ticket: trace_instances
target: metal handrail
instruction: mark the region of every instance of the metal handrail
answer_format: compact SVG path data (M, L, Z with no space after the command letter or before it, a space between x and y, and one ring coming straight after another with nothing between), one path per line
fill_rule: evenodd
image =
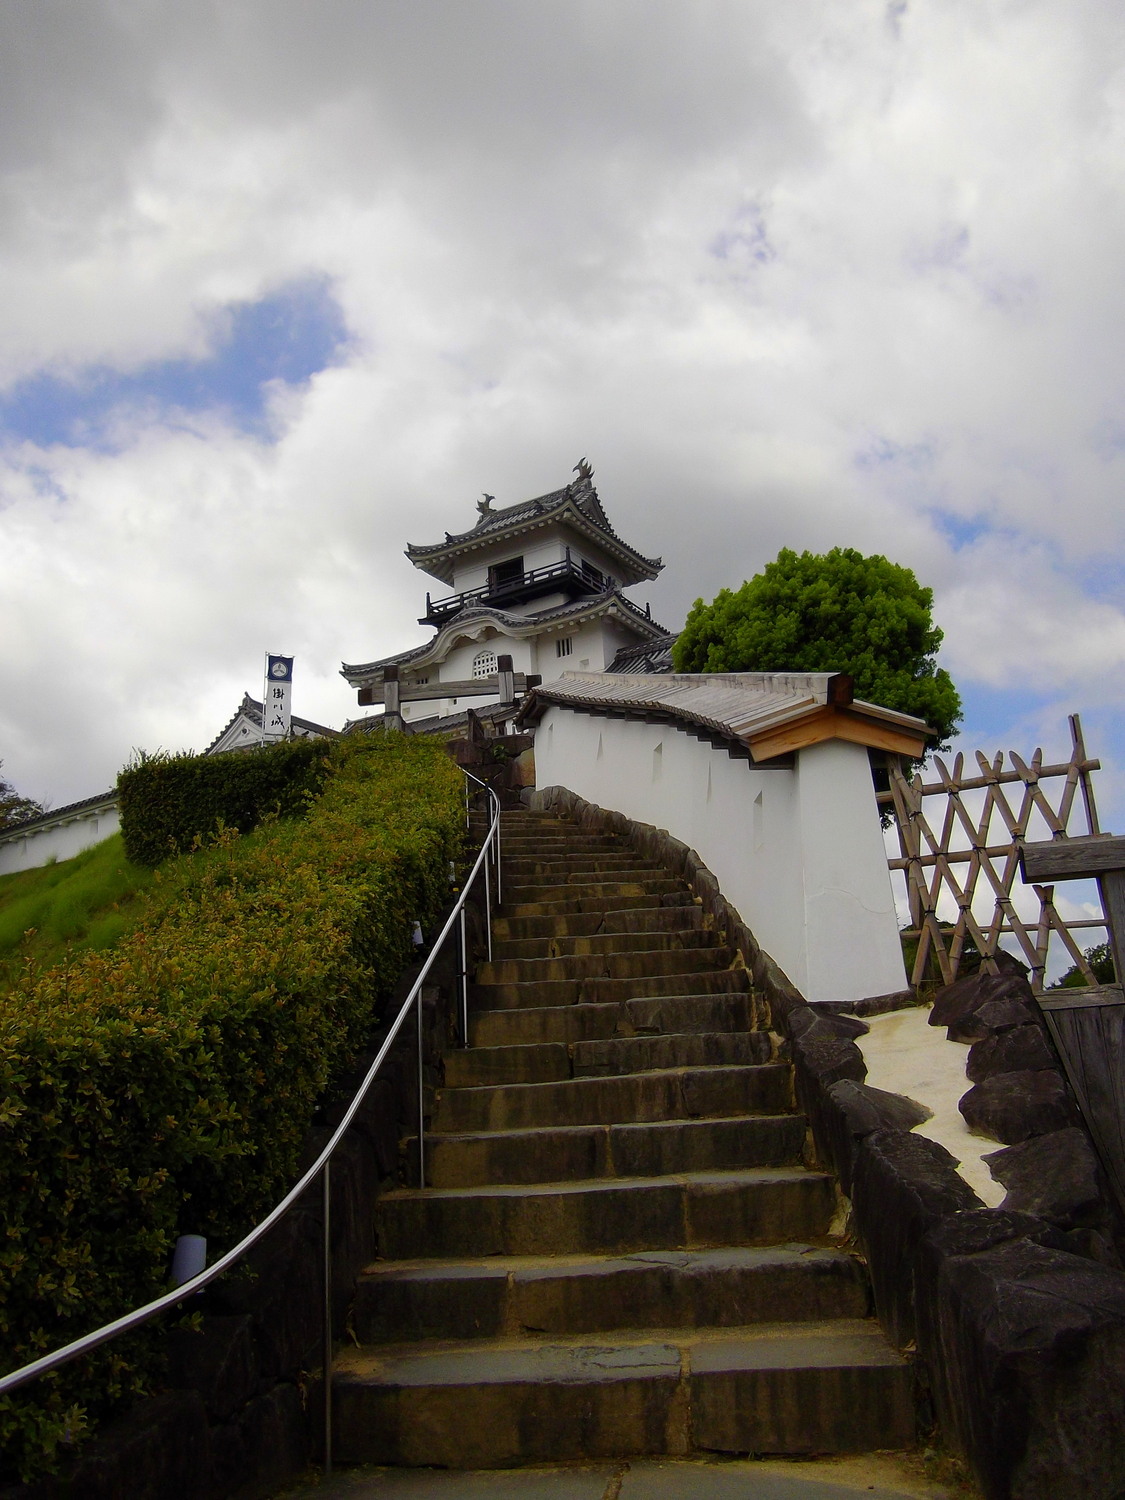
M500 800L493 788L461 766L463 775L483 789L491 800L491 822L478 855L431 950L355 1095L319 1156L273 1210L240 1241L213 1264L169 1292L61 1348L1 1377L0 1395L4 1395L138 1327L200 1291L231 1268L276 1225L322 1173L324 1305L323 1360L325 1471L331 1470L331 1358L330 1163L335 1152L354 1119L413 1006L417 1009L418 1051L418 1113L419 1186L425 1187L422 985L455 923L459 925L462 999L460 1021L461 1045L468 1046L466 929L464 918L466 900L483 866L485 873L486 903L490 911L489 864L493 864L500 899ZM466 815L470 803L466 786Z

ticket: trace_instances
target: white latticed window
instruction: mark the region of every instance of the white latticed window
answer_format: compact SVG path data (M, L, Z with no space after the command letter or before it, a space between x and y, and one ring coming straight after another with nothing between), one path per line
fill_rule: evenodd
M573 638L568 637L556 640L556 654L558 658L563 658L572 654L573 646Z
M497 657L495 651L487 649L477 653L472 664L472 675L474 679L488 677L497 673L498 669Z

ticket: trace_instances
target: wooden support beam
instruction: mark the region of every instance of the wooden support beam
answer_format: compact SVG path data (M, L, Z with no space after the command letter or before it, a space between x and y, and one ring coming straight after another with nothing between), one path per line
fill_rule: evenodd
M434 681L424 684L415 684L408 682L395 682L399 703L450 698L493 696L501 693L501 673L487 677L462 680ZM359 689L358 702L362 707L385 703L385 683ZM511 673L513 698L505 701L514 701L529 689L528 677L522 673Z
M1025 844L1020 853L1021 872L1025 882L1090 878L1112 871L1125 870L1125 836L1098 834Z

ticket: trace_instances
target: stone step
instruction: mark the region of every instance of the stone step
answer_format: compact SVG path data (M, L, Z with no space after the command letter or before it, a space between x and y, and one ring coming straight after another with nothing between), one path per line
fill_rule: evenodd
M666 949L697 949L714 947L719 943L718 935L711 929L684 926L678 929L637 932L601 932L584 935L565 935L493 940L493 960L523 960L596 954L625 953Z
M510 840L502 842L501 850L504 861L519 864L543 863L564 866L573 862L591 858L604 858L614 862L634 861L639 865L665 867L648 855L643 854L623 841L592 838L569 838L564 836L553 840L533 838L520 841Z
M462 1049L445 1055L445 1087L465 1087L517 1083L538 1083L593 1076L606 1076L673 1068L768 1063L771 1050L768 1036L761 1032L662 1033L575 1041L566 1047L556 1042Z
M647 904L639 906L635 902L613 909L595 904L587 911L513 917L498 915L493 918L493 941L521 940L598 934L639 933L703 927L704 916L700 906L688 899L669 905L646 899Z
M829 1175L787 1167L603 1180L483 1186L453 1189L399 1189L383 1195L375 1206L378 1253L382 1260L429 1258L606 1253L780 1243L826 1237L835 1209L835 1186Z
M788 1065L772 1063L757 1066L682 1068L605 1077L574 1078L561 1081L443 1089L438 1092L432 1129L434 1134L459 1134L555 1125L608 1124L787 1112L791 1107L791 1074Z
M698 1120L677 1120L609 1125L553 1126L426 1137L427 1186L442 1188L582 1180L618 1176L640 1176L800 1165L805 1137L805 1122L802 1116L782 1114ZM417 1185L417 1137L402 1142L408 1183Z
M470 1016L470 1036L474 1047L498 1047L551 1042L566 1043L639 1034L733 1032L749 1032L753 1022L749 989L729 993L629 999L625 1001L476 1012Z
M731 1330L622 1332L593 1341L587 1336L532 1342L526 1340L462 1341L436 1345L369 1346L340 1354L334 1375L335 1453L341 1463L480 1468L649 1454L708 1452L804 1454L908 1447L914 1439L911 1371L869 1321L835 1320L827 1323L769 1324Z
M552 883L569 880L574 881L577 876L595 873L612 879L618 871L630 871L667 876L667 871L655 861L642 858L631 851L611 852L590 851L561 853L553 855L517 856L505 852L502 859L504 880L510 883Z
M415 1261L374 1264L360 1276L354 1307L354 1332L362 1345L406 1341L549 1337L601 1332L625 1326L637 1329L729 1328L755 1324L866 1318L870 1307L866 1278L856 1259L836 1249L789 1245L764 1248L737 1247L697 1251L650 1251L628 1256L497 1257L475 1261Z
M695 905L686 888L657 895L643 891L627 890L613 894L580 895L573 887L564 899L536 901L511 900L506 890L502 918L519 919L542 917L564 917L571 914L588 913L634 912L646 908L690 908Z
M503 905L505 910L512 906L605 896L688 894L682 882L668 875L631 867L610 878L598 878L587 872L576 873L572 878L506 881L503 888Z
M741 967L708 971L625 978L593 977L575 980L548 980L537 983L470 985L473 1008L486 1010L530 1007L563 1006L580 1003L619 1002L646 997L661 997L690 994L721 994L748 991L750 987L749 972Z
M701 972L729 968L734 957L731 949L716 945L706 947L657 949L626 952L598 953L527 959L500 959L477 966L477 987L496 985L539 985L545 982L594 978L624 978Z

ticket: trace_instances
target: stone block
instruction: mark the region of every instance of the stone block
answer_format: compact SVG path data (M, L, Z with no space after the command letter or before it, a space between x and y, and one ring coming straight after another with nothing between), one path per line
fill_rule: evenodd
M1029 1216L985 1211L941 1224L923 1243L918 1256L919 1351L930 1374L938 1419L947 1437L966 1455L988 1500L1117 1500L1125 1491L1125 1294L1125 1275L1026 1237Z
M978 1083L997 1074L1057 1068L1057 1061L1044 1030L1036 1025L1022 1025L989 1034L970 1047L965 1073L971 1082Z
M998 1073L977 1084L964 1095L959 1104L959 1108L971 1132L1006 1144L1015 1144L1036 1135L1043 1135L1077 1124L1077 1112L1067 1092L1061 1075L1052 1069Z
M990 1000L952 1025L947 1030L948 1039L957 1042L974 1042L992 1035L1030 1024L1041 1024L1037 1013L1030 1003L1016 996L1008 996L995 1000Z
M1106 1216L1099 1162L1083 1129L1071 1127L1026 1140L985 1157L994 1178L1009 1189L1002 1207L1035 1215L1066 1228L1103 1226Z
M915 1254L922 1238L946 1216L981 1206L981 1200L956 1171L957 1161L943 1146L924 1137L897 1130L875 1131L857 1143L852 1173L852 1197L859 1231L867 1256L876 1308L885 1329L900 1348L906 1346L915 1335L913 1272Z
M938 991L934 998L929 1019L929 1025L951 1027L950 1039L954 1039L952 1028L961 1028L978 1009L992 1001L1013 997L1031 1003L1031 991L1024 975L1007 973L995 975L977 973L958 980Z

